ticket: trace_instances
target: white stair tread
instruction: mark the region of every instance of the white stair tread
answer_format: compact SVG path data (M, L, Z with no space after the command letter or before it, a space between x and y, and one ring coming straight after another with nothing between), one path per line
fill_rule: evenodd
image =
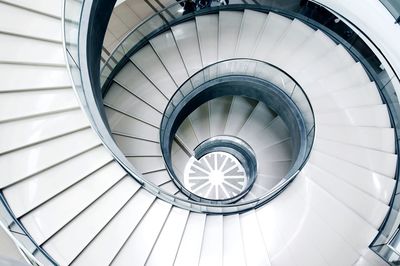
M139 71L137 67L130 62L128 62L121 70L118 74L114 79L122 86L130 91L136 96L156 108L159 112L163 112L169 100Z
M358 62L348 67L343 67L339 70L332 74L322 78L316 80L310 83L302 83L302 87L306 90L307 94L312 98L318 97L325 94L329 92L337 91L343 89L351 88L369 83L370 81L362 65Z
M0 121L5 121L29 117L72 109L79 106L75 95L72 89L61 89L57 90L49 90L25 92L5 93L0 97L0 107L1 105ZM15 105L15 102L18 102L18 109Z
M366 127L385 127L390 128L391 124L386 105L376 105L370 106L360 107L345 109L338 111L322 113L316 112L315 117L317 122L326 125L344 125Z
M77 259L76 259L72 265L109 265L113 259L128 238L130 234L135 228L150 207L155 198L153 195L144 190L139 190L123 209L111 221L96 237Z
M183 149L174 142L172 146L173 146L174 149L177 145L175 153L174 151L171 157L172 157L172 161L174 169L183 174L187 163L188 162L190 157L185 153ZM183 181L183 175L181 178L182 178Z
M159 185L166 182L171 179L167 171L168 170L162 170L164 171L160 171L146 174L143 175L145 179L149 181L158 186Z
M235 53L241 24L243 15L243 12L229 11L221 11L219 14L219 26L218 49L218 61L219 61L235 57Z
M364 106L373 105L381 105L382 101L377 88L374 82L369 83L355 88L341 90L333 92L318 98L314 98L312 102L313 109L320 112L333 111L337 109L344 109L348 108Z
M271 52L271 50L279 39L280 39L282 35L291 24L292 20L280 15L270 12L268 15L266 23L264 28L260 35L256 48L252 57L257 59L262 60Z
M126 177L116 186L86 210L59 232L44 245L44 247L60 264L67 265L80 253L107 224L125 205L135 192L139 189L139 185L129 177Z
M48 1L44 0L40 0L33 2L32 2L28 0L5 0L2 2L7 2L11 4L17 5L22 7L52 16L59 17L61 17L62 6L62 2L60 1L53 1L49 3Z
M162 157L129 157L128 160L139 172L143 173L147 173L160 170L164 170L165 166L164 161Z
M142 101L120 86L115 83L111 87L109 91L104 99L104 103L128 114L132 116L148 123L156 127L161 123L162 115L159 111L155 110L154 107Z
M112 161L113 158L105 151L103 147L99 147L84 153L61 164L51 168L34 176L16 184L3 190L3 192L8 202L13 208L14 215L18 217L56 195L65 189L79 181L95 171L101 171L101 167Z
M245 10L243 16L241 27L239 32L238 41L236 49L236 58L248 58L252 55L260 33L265 25L267 17L267 14L250 10Z
M173 95L177 88L177 86L165 68L162 63L153 50L150 45L147 45L132 56L131 59L138 68L145 74L147 78L151 80L153 84L163 92L161 93L165 94L169 99Z
M210 132L211 136L215 136L224 134L224 129L226 124L229 112L230 107L232 102L232 97L230 96L225 96L227 97L222 97L216 98L212 100L209 102L210 118L209 117L210 123Z
M216 14L214 15L196 16L197 32L200 46L202 61L204 67L218 61L218 24L219 16Z
M246 265L242 236L241 232L240 219L238 214L233 215L228 215L223 217L223 266L238 265Z
M183 234L188 217L189 211L177 208L172 208L171 212L150 255L147 261L146 260L146 265L152 265L156 266L161 265L173 265L174 260L180 243L181 238Z
M201 69L203 68L199 43L197 32L196 23L193 19L192 21L186 22L173 27L172 26L172 31L176 41L179 50L182 56L183 61L187 69L189 76L191 76Z
M161 150L159 143L156 143L148 141L137 139L122 136L114 135L114 139L116 143L124 154L128 157L139 157L152 156L156 156L158 157L162 155Z
M309 64L313 62L318 58L319 58L335 47L336 45L328 36L319 30L318 30L313 33L313 35L308 38L299 49L295 50L290 57L290 60L286 61L283 65L284 67L289 73L299 71Z
M375 229L359 216L355 213L319 187L311 181L308 182L309 196L310 194L309 201L310 207L316 211L331 228L337 232L358 252L368 246L377 234L377 230Z
M100 140L91 129L85 129L87 130L80 131L42 143L41 143L4 155L0 159L0 168L4 169L3 176L0 183L0 187L4 187L44 170L56 164L64 161L82 152L100 144ZM21 158L29 159L30 163L26 164L21 163ZM10 165L19 165L19 167L7 167Z
M223 262L223 215L208 215L206 219L202 244L200 258L199 262L199 266L207 266L209 265L222 266Z
M117 163L113 163L106 166L99 171L92 174L81 182L78 186L74 186L60 194L55 198L29 213L21 219L22 222L32 236L38 243L42 243L50 237L83 210L93 202L95 202L103 193L107 191L115 184L125 176L125 173ZM70 208L62 208L66 203Z
M259 102L253 110L250 116L241 129L238 134L238 136L248 142L252 142L256 134L265 128L265 126L275 118L276 114L263 103ZM258 140L261 141L263 140Z
M178 251L174 264L177 266L198 265L199 261L202 244L204 230L206 219L206 215L197 213L190 213L180 245Z
M296 80L301 84L308 84L312 82L321 78L326 77L337 71L350 66L355 63L354 59L352 58L343 46L338 45L330 51L325 55L319 58L319 60L294 73L293 74Z
M287 174L289 170L292 165L292 160L287 160L289 161L271 161L273 162L265 161L258 165L258 174L275 177L276 178L282 178Z
M272 162L275 161L281 161L292 160L292 143L291 139L287 139L287 140L281 142L265 148L261 149L257 149L257 146L256 149L256 154L257 160L261 163L268 161Z
M250 99L238 96L234 96L232 102L226 124L224 132L226 134L236 136L240 130L247 120L256 105L255 101Z
M0 12L2 15L0 19L0 31L14 34L54 41L61 42L62 38L60 20L55 18L33 12L14 6L9 5L4 3L0 3ZM10 23L10 21L16 22L25 21L29 21L29 23Z
M314 149L327 154L355 164L390 177L394 177L396 165L397 160L397 156L394 154L387 153L346 144L316 138L314 142Z
M243 244L245 255L247 265L271 265L268 257L267 250L264 243L260 229L255 211L250 211L240 215L240 221L242 236Z
M300 21L296 19L294 19L291 24L285 32L281 39L277 42L270 53L266 56L267 61L272 62L279 65L282 65L286 58L294 51L299 47L310 37L311 37L314 32L314 30Z
M389 177L377 173L349 162L328 155L315 150L311 154L309 161L317 166L350 184L362 190L372 196L380 200L386 204L390 201L393 189L395 184L395 180Z
M47 115L20 120L0 124L0 139L7 140L7 141L0 142L0 154L11 150L16 149L62 135L67 133L79 130L89 126L89 123L80 109L73 110L60 113ZM31 133L35 131L35 135Z
M23 37L4 34L0 34L0 41L2 44L2 49L0 52L0 62L11 62L21 64L39 64L60 65L64 65L65 63L63 48L61 44L28 38ZM9 53L11 49L13 52Z
M193 151L195 147L199 144L199 141L196 135L193 127L189 119L185 119L180 126L177 132L177 135L182 142L192 151Z
M375 228L379 228L388 211L389 207L381 202L353 186L311 164L309 164L303 169L303 173L309 178L318 184L338 200L347 206L364 219Z
M296 262L300 265L325 265L332 261L332 255L336 254L340 251L341 257L333 260L341 265L351 265L357 257L357 253L331 228L326 225L325 221L318 216L309 206L310 197L307 182L303 176L299 176L290 187L288 187L284 195L277 198L271 206L257 210L257 215L260 225L271 259L272 264L285 265L288 260L296 258ZM331 251L336 249L336 252Z
M169 194L173 195L178 192L180 191L172 180L169 180L168 182L160 186L159 187L163 190Z
M160 200L156 200L144 217L140 223L135 229L132 235L131 235L121 251L112 263L112 265L144 265L164 224L170 212L171 205Z
M212 136L210 136L210 124L209 117L210 115L209 106L208 102L207 102L198 107L198 108L189 115L189 119L196 136L199 143L200 143Z
M395 136L393 128L364 127L342 126L319 125L317 131L318 137L329 140L341 142L348 144L356 145L389 153L395 153Z
M108 107L105 107L105 110L107 117L109 125L113 133L121 134L125 134L128 136L155 141L155 142L159 141L159 132L157 128L149 125L139 120L133 118L120 112L118 112Z
M266 124L266 125L263 129L256 132L254 138L247 138L248 143L255 149L260 149L279 143L284 140L290 137L289 131L284 121L280 117L276 116L273 120ZM259 144L261 141L262 145Z
M164 65L175 81L178 86L182 85L185 80L189 77L184 63L175 41L174 37L171 31L162 34L150 40L152 46L162 61Z

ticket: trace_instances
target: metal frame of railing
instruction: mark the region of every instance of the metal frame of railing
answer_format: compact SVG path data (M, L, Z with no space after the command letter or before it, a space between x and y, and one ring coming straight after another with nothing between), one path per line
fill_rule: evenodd
M178 88L170 99L164 111L160 127L160 144L167 171L177 187L186 195L197 202L211 203L222 208L234 205L235 200L228 202L211 201L196 195L187 190L175 173L172 165L170 149L173 136L176 130L176 119L183 111L186 115L189 110L184 110L186 106L191 110L204 103L197 100L208 101L207 97L198 96L211 87L215 88L224 83L229 82L237 83L242 82L239 94L246 97L253 97L257 94L257 100L264 103L282 117L292 133L293 151L296 155L290 169L282 179L283 183L290 183L296 177L295 173L299 173L308 159L314 139L315 121L313 109L305 92L295 80L285 71L269 63L255 59L245 58L236 58L224 60L211 64L196 72ZM256 207L266 203L276 196L268 192L259 196ZM233 86L229 86L229 91L215 89L212 93L213 97L219 97L234 92ZM265 80L261 73L269 73L270 78L274 78L275 82ZM311 114L310 121L306 121L306 116L302 114ZM279 84L276 80L285 80L285 84ZM242 201L240 206L246 206L246 202ZM295 103L304 103L301 108ZM282 191L273 189L274 193L278 193ZM190 100L196 98L197 104Z
M84 89L91 92L92 88L83 87L80 65L80 59L78 55L79 47L79 35L82 17L82 9L73 15L69 14L68 1L78 2L75 0L65 0L63 7L62 25L63 29L63 42L68 69L72 80L74 89L81 101L81 106L85 110L90 120L90 109L85 99L86 95ZM374 68L353 44L346 41L336 33L328 28L301 14L288 11L284 11L272 6L260 6L258 3L254 5L243 5L240 7L227 6L216 9L203 10L178 19L173 23L178 23L182 22L186 19L190 19L195 15L205 14L222 10L238 10L246 8L267 12L272 11L288 17L299 19L311 26L322 30L340 43L344 45L348 50L358 61L362 62L371 78L376 81L380 80L375 73ZM390 62L381 51L368 36L355 25L345 18L341 18L348 24L357 29L365 40L374 45L376 49L394 74L394 76L387 75L388 77L386 82L377 82L382 98L387 103L390 116L396 132L396 152L399 152L399 140L398 129L400 120L398 116L400 110L397 95L394 89L395 83L400 84L399 76L391 65ZM398 226L390 224L392 213L399 209L398 205L394 210L394 206L400 202L398 198L400 194L399 177L399 167L397 167L396 174L396 185L395 192L390 202L390 210L385 220L379 230L379 234L371 245L371 248L386 260L388 258L380 254L376 247L386 247L389 242L398 232ZM41 252L46 259L46 264L58 265L33 239L12 212L2 192L0 196L2 206L6 209L5 214L13 220L12 223L16 225L23 234L36 249L37 251ZM136 179L143 187L162 199L170 202L184 208L193 209L192 203L183 201L178 204L177 200L174 196L166 194L161 195L159 191L153 186L136 178ZM380 237L387 227L391 227L392 234L381 240ZM339 16L332 10L325 6L321 6L335 16ZM205 206L195 211L201 211L208 212L207 206ZM231 212L237 212L238 208L232 207ZM76 42L67 40L71 38L76 38ZM86 1L81 1L81 9ZM66 26L67 23L75 26L73 27ZM95 129L102 139L101 133ZM376 243L380 240L383 243ZM364 46L368 46L364 41ZM107 143L104 143L107 148Z

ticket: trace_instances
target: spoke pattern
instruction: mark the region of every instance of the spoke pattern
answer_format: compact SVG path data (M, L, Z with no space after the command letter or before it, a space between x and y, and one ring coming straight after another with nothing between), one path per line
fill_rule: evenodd
M240 162L235 157L228 153L224 152L215 152L205 155L199 160L192 156L185 167L184 176L184 183L185 187L195 194L201 197L213 200L222 200L234 197L241 193L246 188L248 180L244 169Z

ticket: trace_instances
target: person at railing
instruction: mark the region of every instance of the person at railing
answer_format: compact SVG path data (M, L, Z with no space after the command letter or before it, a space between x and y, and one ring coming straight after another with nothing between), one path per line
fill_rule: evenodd
M211 7L212 1L213 0L198 0L197 3L197 4L200 9L204 8Z
M185 15L192 12L196 11L197 7L196 3L192 0L187 0L184 2L183 11L184 9L183 14L184 15Z
M220 5L228 5L229 4L229 0L220 0L219 3L220 1Z

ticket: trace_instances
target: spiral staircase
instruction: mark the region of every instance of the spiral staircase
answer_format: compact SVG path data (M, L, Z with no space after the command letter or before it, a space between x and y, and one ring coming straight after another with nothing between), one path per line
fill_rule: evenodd
M381 229L392 208L397 178L397 149L396 130L388 104L367 69L343 46L325 32L304 21L273 11L215 9L211 12L193 14L153 36L127 57L126 61L109 81L102 100L105 124L120 153L115 154L99 131L80 92L82 85L72 84L69 71L74 72L70 65L77 47L63 43L63 38L78 33L61 28L62 23L79 24L79 20L62 13L63 1L47 1L1 0L0 5L0 55L2 79L0 102L0 167L3 171L0 180L2 206L2 222L21 255L10 255L13 265L24 265L26 259L33 265L337 265L386 265L385 261L369 248L378 235L390 237L394 234ZM309 147L311 151L301 166L296 165L295 140L291 127L278 111L263 102L240 93L211 98L190 111L177 127L170 146L171 168L166 164L160 136L161 125L169 106L180 90L199 73L215 64L242 58L270 64L287 74L262 73L258 75L287 94L300 110L305 121L312 121ZM242 197L233 202L221 204L216 200L229 197L243 185L243 181L230 182L233 157L226 157L217 168L218 155L199 158L194 157L195 150L207 141L222 136L236 137L247 144L257 157L257 178ZM227 178L222 185L211 186L212 175L207 182L184 180L194 174L194 169L204 174L220 169ZM80 14L81 1L68 0L68 9L73 14ZM257 69L246 65L245 70L248 75L257 76ZM287 176L294 164L298 170L286 184ZM187 191L185 187L207 201L203 203ZM237 72L231 67L224 72L232 75ZM304 92L304 100L300 100L298 92ZM268 200L258 201L267 194Z

